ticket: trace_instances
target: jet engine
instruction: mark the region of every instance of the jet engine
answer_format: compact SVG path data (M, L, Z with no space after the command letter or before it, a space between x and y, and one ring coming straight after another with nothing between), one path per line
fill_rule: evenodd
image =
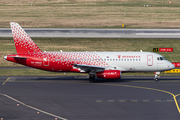
M119 70L106 70L102 72L97 72L96 74L97 78L111 79L120 79L121 75L121 71Z

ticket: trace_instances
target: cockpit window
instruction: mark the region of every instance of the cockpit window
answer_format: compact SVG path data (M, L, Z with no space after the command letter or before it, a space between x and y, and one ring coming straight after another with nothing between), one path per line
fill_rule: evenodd
M157 57L157 60L168 60L166 58L162 57Z
M167 60L164 56L163 58L162 56L163 60Z

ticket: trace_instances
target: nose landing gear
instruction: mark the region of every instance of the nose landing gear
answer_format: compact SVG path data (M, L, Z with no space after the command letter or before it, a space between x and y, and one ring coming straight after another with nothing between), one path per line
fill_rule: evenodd
M159 72L155 72L155 77L154 78L155 82L159 82L158 81L160 77L160 76L157 75L161 73Z
M154 78L156 83L157 82L158 82L159 79L158 78Z

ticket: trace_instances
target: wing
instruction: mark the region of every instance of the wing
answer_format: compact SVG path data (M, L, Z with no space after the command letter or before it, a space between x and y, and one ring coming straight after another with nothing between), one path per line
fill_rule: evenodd
M81 72L100 72L105 70L106 68L107 67L99 66L86 65L82 64L72 64L75 66L72 68L76 68L80 69Z
M93 72L91 73L101 72L105 70L119 70L123 72L124 71L128 71L128 70L122 67L118 67L113 65L114 66L96 66L81 64L72 64L75 65L72 67L77 69L77 68L82 72Z

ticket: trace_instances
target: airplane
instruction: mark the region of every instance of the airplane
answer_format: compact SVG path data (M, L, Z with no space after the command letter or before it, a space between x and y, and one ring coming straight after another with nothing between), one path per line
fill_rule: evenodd
M13 62L21 64L27 66L43 70L57 72L70 72L89 73L89 82L95 82L95 78L114 79L121 79L121 73L128 72L155 72L155 81L158 81L158 77L156 73L163 71L174 69L174 65L161 55L156 53L148 52L92 52L62 52L64 51L56 52L49 52L43 51L39 48L22 28L19 24L14 22L10 22L12 32L17 53L18 54L12 54L4 56L4 59Z

